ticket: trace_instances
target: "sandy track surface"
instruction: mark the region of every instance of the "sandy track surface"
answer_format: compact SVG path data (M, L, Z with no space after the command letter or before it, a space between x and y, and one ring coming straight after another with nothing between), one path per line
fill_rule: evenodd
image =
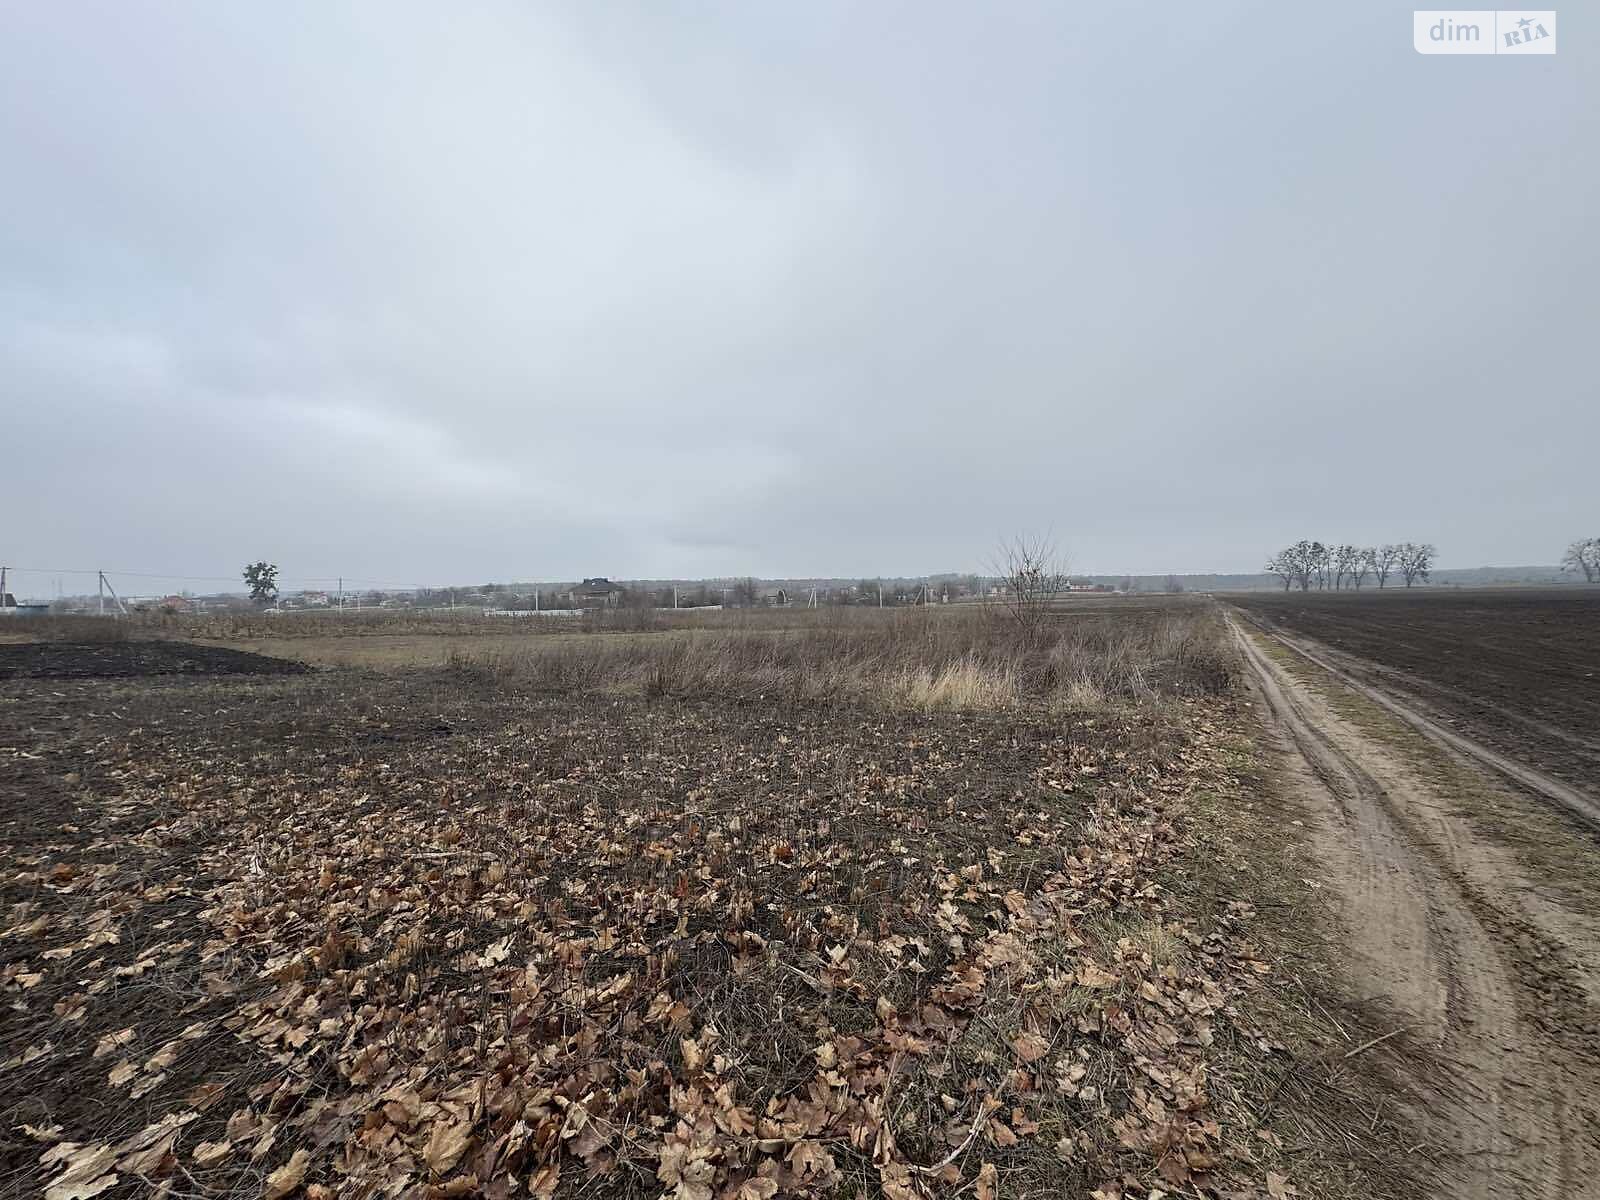
M1600 1013L1590 981L1600 977L1600 936L1588 922L1528 901L1538 887L1513 855L1479 837L1459 814L1461 800L1410 767L1402 755L1336 714L1321 691L1285 671L1236 623L1238 644L1288 756L1289 778L1316 814L1313 835L1349 932L1354 984L1392 1014L1395 1037L1361 1052L1371 1070L1392 1074L1425 1140L1417 1149L1438 1197L1600 1197Z

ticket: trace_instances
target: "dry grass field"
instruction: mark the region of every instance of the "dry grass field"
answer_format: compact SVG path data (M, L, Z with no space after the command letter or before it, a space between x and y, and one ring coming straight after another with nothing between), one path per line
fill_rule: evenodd
M453 638L444 665L318 669L134 632L0 647L0 855L3 859L0 1193L72 1200L92 1196L673 1196L680 1200L766 1200L774 1196L1285 1195L1326 1168L1297 1148L1329 1137L1338 1072L1285 1016L1269 921L1252 907L1271 871L1242 884L1232 830L1255 805L1231 649L1216 611L1194 604L1073 611L1028 635L986 613L851 614L632 634ZM1364 1116L1336 1126L1355 1142L1384 1134Z

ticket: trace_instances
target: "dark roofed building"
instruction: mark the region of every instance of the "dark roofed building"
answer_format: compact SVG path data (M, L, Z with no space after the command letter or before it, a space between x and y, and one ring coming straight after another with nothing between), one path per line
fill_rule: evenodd
M619 605L626 589L604 577L585 579L567 594L572 607L579 608L608 607Z

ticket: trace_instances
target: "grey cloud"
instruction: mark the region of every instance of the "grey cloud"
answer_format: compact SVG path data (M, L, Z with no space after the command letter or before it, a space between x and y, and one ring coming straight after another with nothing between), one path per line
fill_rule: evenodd
M1435 540L1449 565L1550 560L1596 509L1588 333L1596 323L1597 99L1584 27L1572 21L1554 59L1423 58L1411 52L1407 15L1384 4L1089 7L807 4L803 5L10 6L0 21L0 379L7 395L6 482L28 511L1 554L7 561L231 574L246 555L275 557L290 575L396 579L911 572L978 566L1008 530L1052 528L1082 570L1251 570L1272 545L1300 536Z

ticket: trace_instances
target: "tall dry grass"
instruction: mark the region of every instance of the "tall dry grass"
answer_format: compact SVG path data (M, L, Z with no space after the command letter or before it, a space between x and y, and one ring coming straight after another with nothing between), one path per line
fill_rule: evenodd
M50 615L39 617L7 617L0 620L0 633L34 641L83 643L115 642L128 640L131 635L131 627L128 621L112 617L81 615Z
M1219 616L1209 605L1168 609L1059 613L1037 630L1024 629L996 610L917 610L869 614L856 610L787 615L786 627L774 627L770 616L746 622L726 621L657 638L570 640L489 654L457 648L448 660L455 673L487 683L561 692L594 692L623 695L865 701L925 709L994 709L1039 702L1078 705L1220 692L1229 686L1235 665Z
M128 627L157 635L225 640L258 640L278 637L411 636L462 637L547 634L663 632L719 626L786 628L806 619L810 610L784 609L731 610L709 609L664 610L649 608L621 607L519 616L487 615L479 609L374 609L238 610L192 614L164 612L135 613L127 619Z

